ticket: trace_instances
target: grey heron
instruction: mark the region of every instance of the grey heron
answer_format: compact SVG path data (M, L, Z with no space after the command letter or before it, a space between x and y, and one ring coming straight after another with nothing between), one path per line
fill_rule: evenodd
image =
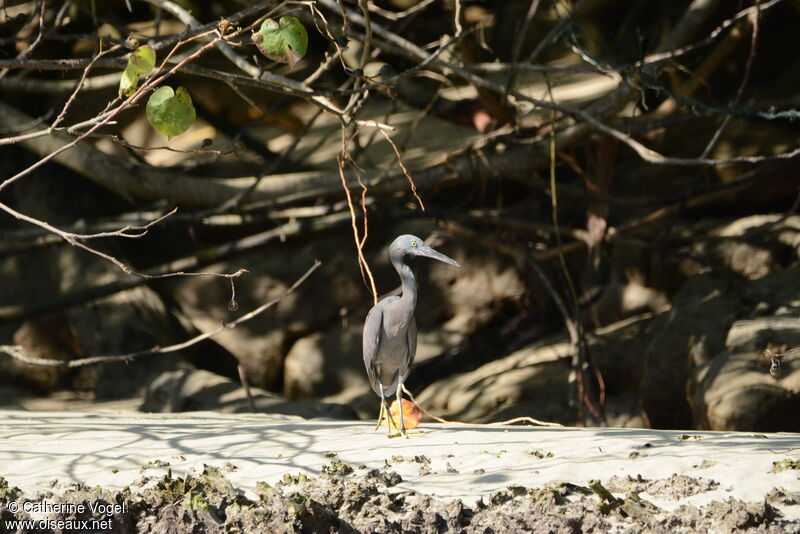
M406 256L423 256L454 265L459 266L457 262L426 245L423 240L415 236L406 234L396 238L389 247L390 260L401 278L402 296L390 296L377 303L369 312L365 321L363 332L363 356L366 369L372 389L381 399L381 408L376 429L379 427L385 414L389 422L389 431L391 435L391 417L385 398L396 395L399 412L399 431L402 436L406 435L402 412L402 385L408 375L416 353L417 331L414 315L417 299L417 285L411 269L404 261Z

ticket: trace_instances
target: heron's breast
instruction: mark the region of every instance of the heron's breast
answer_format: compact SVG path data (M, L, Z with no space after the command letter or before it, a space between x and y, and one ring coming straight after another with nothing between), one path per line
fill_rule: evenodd
M395 369L400 366L404 359L408 358L409 349L408 342L408 328L400 329L384 329L384 334L381 339L379 350L379 359L388 369Z

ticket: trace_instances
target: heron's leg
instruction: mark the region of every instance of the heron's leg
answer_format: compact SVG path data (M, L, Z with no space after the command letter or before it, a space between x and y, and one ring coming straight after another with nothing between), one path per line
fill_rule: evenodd
M396 395L398 407L399 415L399 431L402 436L407 437L407 434L404 425L403 415L402 392L402 386L403 388L402 381L398 383Z
M394 421L392 415L391 417L391 412L386 400L382 398L383 411L385 415L387 422L387 427L389 435L391 436L393 427L396 427L396 423Z
M374 430L377 431L380 427L382 422L385 415L384 409L384 405L383 401L381 401L380 406L380 410L376 425Z
M387 427L390 434L391 434L392 426L394 426L392 417L384 396L382 384L379 383L379 388L381 400L381 405L379 417L375 429L376 432L380 427L385 416L387 422Z
M374 430L377 431L380 427L384 419L387 420L389 430L391 431L392 426L395 426L385 399L381 399L381 403L379 416Z

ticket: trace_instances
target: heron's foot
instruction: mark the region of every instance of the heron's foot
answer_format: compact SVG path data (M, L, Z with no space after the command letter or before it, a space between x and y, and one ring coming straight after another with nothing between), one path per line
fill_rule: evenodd
M392 434L390 426L389 430L388 438L402 437L407 439L409 437L407 432L404 426L400 425L402 426L397 427L396 422L394 426L395 426L398 431L397 433Z
M374 431L378 431L382 425L384 420L387 419L389 414L386 412L386 408L385 403L382 402L380 406L380 410L376 425Z
M399 430L396 424L391 417L384 417L379 419L374 429L376 433L382 426L385 420L387 426L388 431L391 435L392 430Z
M387 436L389 439L398 438L412 439L413 438L421 438L426 435L422 433L404 433L396 432L398 433L391 434Z
M397 423L393 419L390 415L387 419L387 429L389 438L396 437L406 434L405 429L398 427Z
M387 429L390 435L394 429L399 431L400 429L392 416L389 407L384 400L381 404L380 414L376 425L375 430L376 431L381 427L384 421L386 421Z

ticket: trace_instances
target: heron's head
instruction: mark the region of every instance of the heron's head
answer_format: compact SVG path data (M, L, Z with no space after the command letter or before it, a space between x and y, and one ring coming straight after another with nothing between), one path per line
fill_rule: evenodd
M414 256L421 256L426 257L454 265L459 266L456 261L426 245L423 240L418 237L408 234L397 237L391 244L389 250L391 257Z

